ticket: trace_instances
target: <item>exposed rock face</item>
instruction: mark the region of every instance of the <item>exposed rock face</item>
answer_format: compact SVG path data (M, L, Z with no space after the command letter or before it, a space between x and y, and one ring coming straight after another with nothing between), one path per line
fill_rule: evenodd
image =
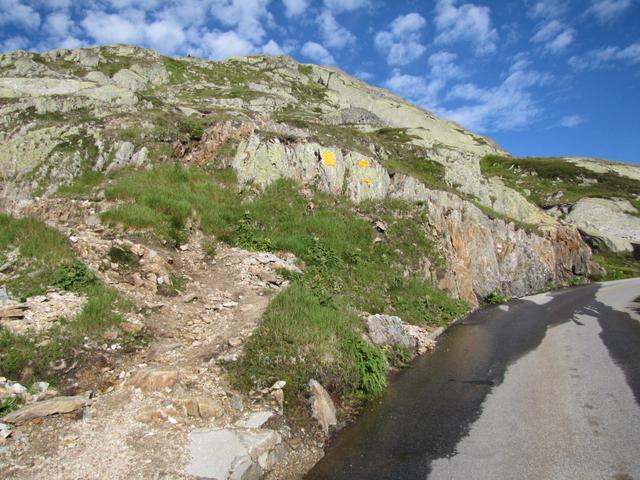
M627 200L615 200L596 198L583 198L577 202L565 219L569 223L574 225L587 235L599 241L608 249L615 252L632 252L634 244L640 244L640 217L631 214L638 212Z
M309 386L311 393L311 401L312 415L317 421L325 435L328 435L330 427L337 425L336 410L332 400L328 393L320 383L312 379L309 382Z
M136 47L110 46L93 49L60 49L36 57L24 51L0 55L0 116L7 127L0 132L0 206L8 210L37 193L49 195L87 169L109 173L123 166L145 167L157 161L180 158L186 164L199 165L218 160L220 148L238 143L237 154L228 154L224 160L236 170L241 183L265 186L279 178L292 178L306 185L347 197L356 202L394 198L421 202L430 216L429 229L436 236L448 266L427 273L440 286L473 303L498 288L508 295L522 295L589 271L589 251L576 234L497 179L484 179L478 163L483 154L505 153L494 142L410 104L387 91L368 85L334 68L300 64L288 57L256 56L230 59L219 63L193 59L173 60L173 71L158 53ZM386 155L375 144L354 149L323 137L311 128L297 128L273 120L290 109L306 122L310 119L366 133L384 126L403 129L410 145L421 148L422 155L443 165L447 187L458 195L431 188L412 178L389 171L378 161ZM519 221L540 226L540 231L533 234L502 220L492 220L463 196ZM213 110L233 118L203 133L189 123ZM76 115L68 122L48 122L37 116L51 113ZM36 120L25 122L21 116L27 110ZM270 136L263 133L273 131L285 134Z
M247 140L241 143L232 162L241 183L254 183L263 187L280 178L290 178L333 194L342 194L357 202L370 199L381 200L388 197L422 203L429 214L429 225L448 261L448 270L431 272L433 278L439 286L477 306L478 300L497 290L512 296L520 296L544 288L549 282L560 283L576 275L589 275L591 251L575 230L555 224L543 227L539 233L532 233L502 220L489 218L476 206L451 193L429 189L415 178L399 174L391 175L371 156L317 144L303 142L286 145L264 140L257 134L251 134Z

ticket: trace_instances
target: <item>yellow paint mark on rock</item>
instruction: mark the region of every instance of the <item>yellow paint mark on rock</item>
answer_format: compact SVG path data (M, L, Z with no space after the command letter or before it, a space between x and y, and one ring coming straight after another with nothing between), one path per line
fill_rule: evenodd
M358 161L358 166L364 168L371 166L370 165L370 163L368 159L362 159Z
M371 179L367 177L364 177L361 179L362 183L366 184L370 186L372 183Z
M326 166L335 166L336 162L335 155L334 151L326 150L321 153L323 164Z

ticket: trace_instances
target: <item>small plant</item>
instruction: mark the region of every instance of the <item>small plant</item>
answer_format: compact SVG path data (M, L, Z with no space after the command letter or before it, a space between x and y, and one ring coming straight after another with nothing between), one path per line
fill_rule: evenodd
M249 212L245 212L242 217L238 222L235 228L236 239L238 244L244 248L255 250L268 251L273 249L273 245L268 239L262 238L258 235L258 230L255 225Z
M308 256L310 264L324 272L335 268L341 264L341 260L335 250L321 243L318 239L314 239L314 243L309 252Z
M52 285L55 287L68 291L82 291L96 284L97 278L87 267L84 263L77 261L62 264L54 274Z
M0 418L6 415L19 408L20 404L18 397L12 396L0 400Z
M503 293L498 290L495 291L486 296L484 300L486 304L493 305L497 305L506 303L509 299Z
M379 349L357 338L354 343L356 362L356 370L358 378L358 385L357 390L366 396L376 396L382 394L387 384L386 373L386 364L384 355Z
M211 239L205 239L202 243L202 247L206 255L212 259L216 257L217 253L216 243L215 240Z
M384 349L384 353L388 363L391 367L396 368L401 368L406 367L412 358L411 354L406 348L399 344L395 344Z

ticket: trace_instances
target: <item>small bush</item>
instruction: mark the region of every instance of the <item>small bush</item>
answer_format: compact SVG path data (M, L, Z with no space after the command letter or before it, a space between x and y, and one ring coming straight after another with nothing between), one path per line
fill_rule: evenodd
M506 303L508 301L508 297L501 292L497 290L493 292L486 296L484 300L486 304L493 305L497 305Z
M138 265L139 261L138 257L132 252L128 249L116 246L112 246L109 251L108 254L110 261L119 265L127 267L133 267Z
M353 347L355 352L356 368L358 379L357 390L366 396L377 396L384 392L386 385L386 366L385 357L379 349L367 343L360 339L354 341Z
M83 291L96 284L97 278L87 267L84 263L78 261L74 261L60 266L53 276L52 286L69 291Z

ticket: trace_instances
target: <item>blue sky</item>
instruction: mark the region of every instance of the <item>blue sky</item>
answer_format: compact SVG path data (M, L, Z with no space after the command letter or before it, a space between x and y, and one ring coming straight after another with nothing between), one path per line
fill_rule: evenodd
M515 0L466 2L462 0L403 1L363 0L89 0L0 0L0 51L21 49L38 50L117 43L129 43L150 47L170 55L190 54L213 59L253 53L288 54L301 61L333 64L369 82L387 88L421 106L477 132L487 134L515 155L583 155L640 163L640 0Z

